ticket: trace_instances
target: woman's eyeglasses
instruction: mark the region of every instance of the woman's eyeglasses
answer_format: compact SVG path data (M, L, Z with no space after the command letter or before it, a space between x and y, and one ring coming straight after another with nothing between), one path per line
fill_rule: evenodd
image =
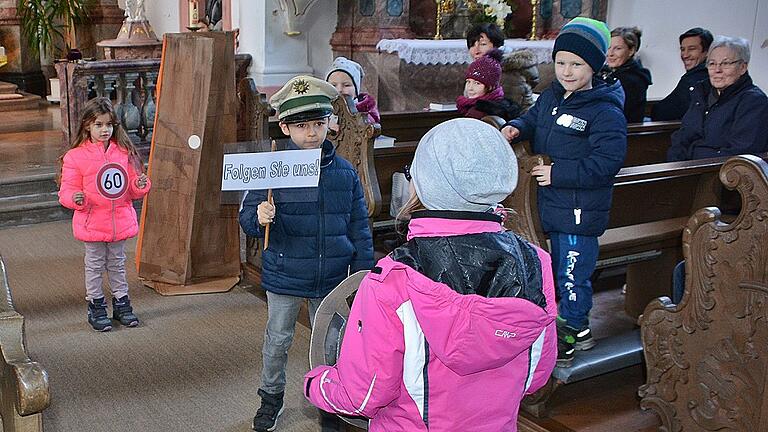
M718 63L712 62L707 62L706 67L709 69L715 69L719 68L722 69L727 69L732 67L736 65L737 64L742 62L742 60L736 60L732 61L723 61Z

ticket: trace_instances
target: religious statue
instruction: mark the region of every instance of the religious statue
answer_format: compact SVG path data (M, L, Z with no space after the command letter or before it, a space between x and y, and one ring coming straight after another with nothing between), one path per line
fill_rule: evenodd
M221 31L223 26L222 17L222 0L210 0L206 6L205 17L204 21L207 25L209 30L214 31Z
M127 22L136 22L147 21L144 8L144 0L126 0L126 5L125 14Z
M282 15L284 32L290 36L295 36L301 34L307 11L317 0L278 0L280 14Z

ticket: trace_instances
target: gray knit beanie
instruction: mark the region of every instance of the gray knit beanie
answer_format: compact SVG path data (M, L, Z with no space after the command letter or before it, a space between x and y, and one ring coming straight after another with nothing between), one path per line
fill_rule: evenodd
M467 118L459 118L444 122L432 128L419 141L411 168L412 179L417 195L426 208L430 210L445 210L482 212L494 207L514 191L517 183L517 164L516 157L510 145L498 129L477 119Z
M358 63L346 58L346 57L342 56L335 58L326 76L326 82L331 74L337 71L341 71L349 75L353 82L356 92L355 96L359 95L361 89L361 85L364 74L362 66Z

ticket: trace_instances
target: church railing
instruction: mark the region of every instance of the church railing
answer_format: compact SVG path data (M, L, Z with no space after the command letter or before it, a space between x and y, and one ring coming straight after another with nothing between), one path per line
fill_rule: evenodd
M160 64L159 58L151 59L126 59L77 62L62 62L56 64L56 70L61 82L60 102L61 106L62 144L67 149L77 132L82 108L89 99L96 97L107 97L112 100L119 119L140 151L147 157L152 137L156 105L156 90ZM251 60L250 54L238 54L234 57L236 61L236 82L246 76Z

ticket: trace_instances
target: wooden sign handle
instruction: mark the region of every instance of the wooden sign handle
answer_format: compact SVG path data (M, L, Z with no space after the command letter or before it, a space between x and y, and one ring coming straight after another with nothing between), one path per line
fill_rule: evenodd
M269 242L270 229L271 223L268 223L265 227L264 245L263 250L267 250ZM273 204L273 193L271 188L268 190L267 201L271 204ZM272 139L271 146L271 152L276 151L276 141Z

